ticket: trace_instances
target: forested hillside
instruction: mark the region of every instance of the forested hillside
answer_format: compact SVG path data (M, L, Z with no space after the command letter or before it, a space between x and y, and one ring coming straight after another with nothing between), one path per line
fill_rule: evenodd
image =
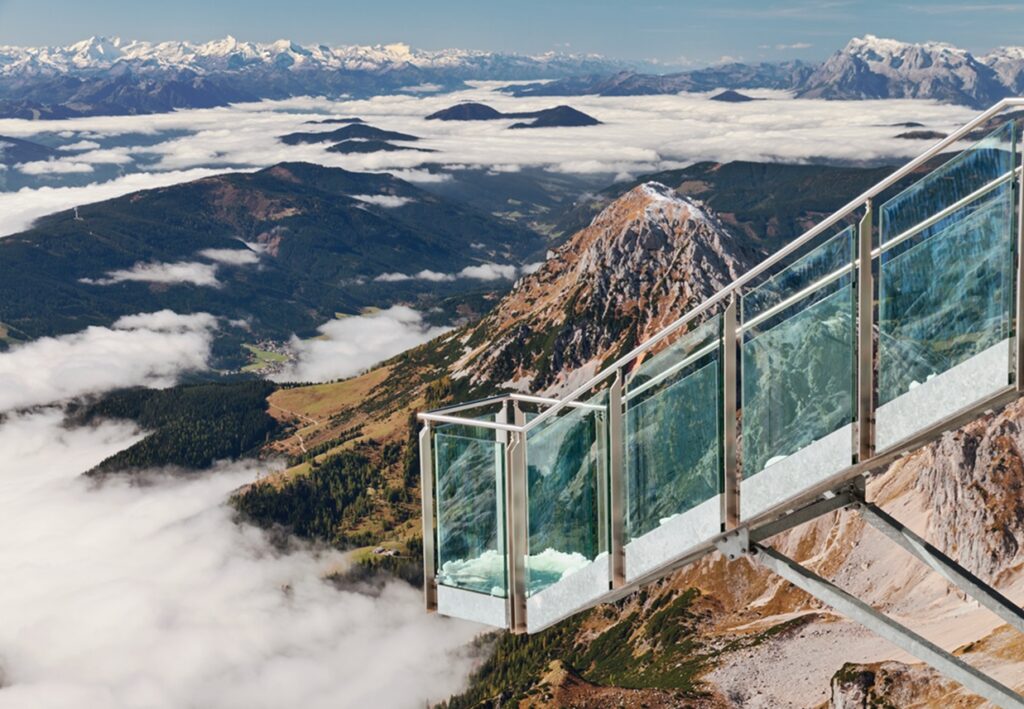
M257 454L279 428L278 422L267 413L267 396L276 389L275 384L259 380L234 383L211 383L180 386L162 390L135 388L109 394L99 401L72 411L71 419L84 425L103 419L126 419L136 422L140 428L151 433L143 440L105 460L86 474L95 476L171 466L187 471L207 469L217 461Z

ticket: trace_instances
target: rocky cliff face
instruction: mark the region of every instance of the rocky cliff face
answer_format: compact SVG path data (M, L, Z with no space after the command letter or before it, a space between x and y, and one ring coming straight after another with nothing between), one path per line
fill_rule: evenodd
M750 265L751 256L740 240L700 201L680 196L662 184L651 182L637 186L606 207L594 220L549 258L537 272L522 279L493 312L463 338L468 351L457 366L457 377L529 390L557 389L578 378L597 371L601 362L634 346L734 279Z

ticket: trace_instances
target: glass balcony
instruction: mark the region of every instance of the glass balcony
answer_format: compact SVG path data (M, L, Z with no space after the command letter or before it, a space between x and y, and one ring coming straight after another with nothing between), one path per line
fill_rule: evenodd
M1009 179L973 199L968 198L992 182L1012 175L1015 153L1013 125L1011 121L881 207L880 244L882 248L879 283L878 406L876 414L876 446L880 451L1009 384L1014 277L1014 190Z
M433 437L435 483L437 506L437 562L438 608L440 612L498 626L506 626L506 598L508 594L504 489L505 445L503 432L466 425L451 424L437 427Z
M979 413L1009 400L1014 349L1022 344L1016 304L1018 230L1015 129L1009 122L877 208L877 243L858 243L860 228L831 226L861 219L867 235L872 200L891 187L886 179L763 267L759 267L561 400L515 393L423 413L424 546L428 606L444 614L533 633L658 575L664 568L715 548L727 523L756 535L771 510L797 509L830 490L838 494L863 472L853 456L910 448L907 441L927 430L930 441L951 427L955 412ZM858 255L869 254L878 289L860 292ZM858 317L861 335L874 349L858 351ZM875 425L854 429L858 414Z
M607 396L603 394L565 410L562 414L542 422L528 433L526 451L528 517L528 551L525 561L528 630L532 632L566 616L574 610L608 592L610 579L608 544L608 466Z
M715 536L721 529L722 444L721 371L721 316L714 316L635 368L628 378L623 394L625 443L626 516L625 573L627 581L637 578L690 548Z
M741 518L750 518L852 464L855 370L855 300L853 278L856 241L855 229L850 226L741 298L742 459L743 471Z

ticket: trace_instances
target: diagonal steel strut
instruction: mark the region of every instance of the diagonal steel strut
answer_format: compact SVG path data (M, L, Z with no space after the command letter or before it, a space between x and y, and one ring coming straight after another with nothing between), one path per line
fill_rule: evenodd
M751 558L817 599L867 628L894 645L923 661L947 676L961 683L965 688L1005 709L1024 709L1024 697L875 609L774 549L752 542L748 549Z
M870 503L862 503L857 507L865 520L889 539L900 546L942 576L950 583L991 611L1020 632L1024 634L1024 611L1007 598L875 505Z

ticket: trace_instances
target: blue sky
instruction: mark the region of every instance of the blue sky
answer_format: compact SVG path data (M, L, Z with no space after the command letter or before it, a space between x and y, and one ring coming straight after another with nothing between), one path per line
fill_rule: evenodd
M0 44L64 44L96 34L153 40L176 39L207 40L228 35L262 42L286 37L302 43L367 44L402 41L426 49L453 47L532 53L553 50L589 52L630 59L654 59L668 63L706 64L728 57L749 61L793 58L822 59L852 36L868 33L911 41L943 40L981 52L1000 45L1024 44L1024 0L861 0L778 1L671 0L381 0L129 0L0 0Z

